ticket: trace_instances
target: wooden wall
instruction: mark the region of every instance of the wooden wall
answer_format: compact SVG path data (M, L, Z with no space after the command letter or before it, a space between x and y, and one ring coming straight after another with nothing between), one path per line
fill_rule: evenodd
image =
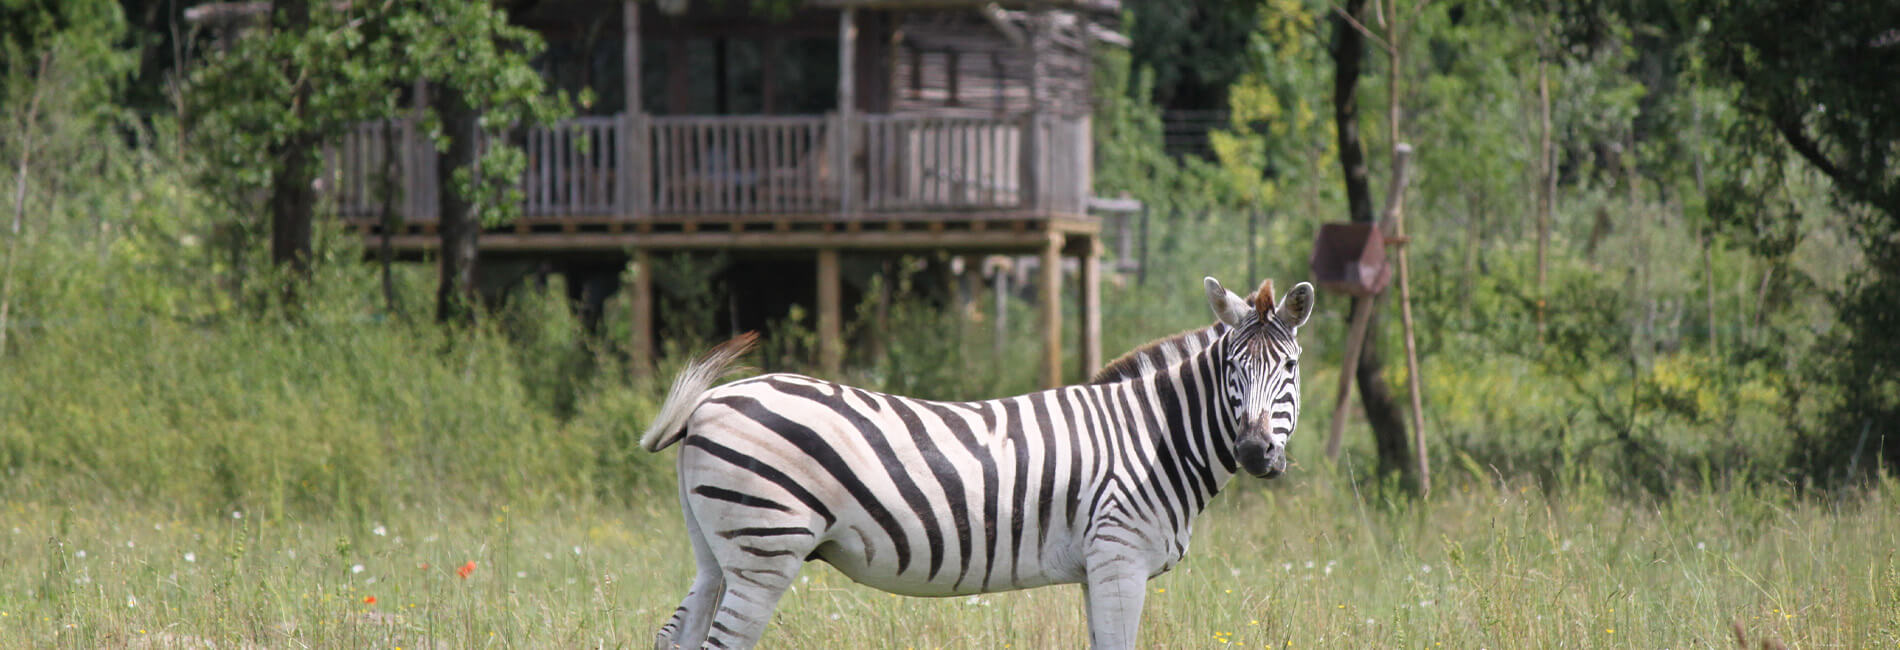
M1089 113L1091 56L1081 18L1064 12L1047 12L1039 22L1026 12L998 11L994 20L973 9L904 13L897 16L889 79L893 90L892 111L962 116L996 116L1028 112L1037 98L1047 112L1071 116ZM1032 92L1039 77L1041 93Z

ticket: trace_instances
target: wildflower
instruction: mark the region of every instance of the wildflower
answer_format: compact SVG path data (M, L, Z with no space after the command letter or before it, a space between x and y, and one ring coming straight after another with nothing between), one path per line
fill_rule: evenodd
M125 605L129 608L136 608L138 605L138 601L135 596L129 594Z
M230 516L235 520L242 519L242 515L240 511L233 511Z
M1167 592L1165 588L1157 588L1155 591L1158 594Z
M75 554L78 559L85 559L87 556L87 552L84 550L78 550Z
M477 566L476 562L471 560L456 570L459 577L466 579L473 573Z
M527 573L524 571L517 571L515 575L519 579L524 579L527 577Z
M381 536L387 536L387 530L385 526L379 523L371 531L374 535Z
M364 566L360 564L356 564L351 567L350 572L353 574L359 574L366 570Z
M1706 550L1706 544L1703 542L1697 542L1696 549L1700 551L1702 550Z
M191 552L186 552L183 556L184 561L188 563L195 563L196 559L195 553Z
M363 597L363 603L370 605L374 605L377 601L376 597L372 595Z
M576 557L580 556L582 552L580 546L576 545L572 547L572 552Z
M127 548L136 548L135 542L130 540L129 539L126 543Z
M1428 574L1432 572L1432 566L1428 564L1422 564L1421 567L1421 572Z

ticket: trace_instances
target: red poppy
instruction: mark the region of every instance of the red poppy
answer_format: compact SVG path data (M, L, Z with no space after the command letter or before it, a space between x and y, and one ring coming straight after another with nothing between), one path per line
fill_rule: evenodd
M363 603L372 605L375 604L377 600L375 596L364 596Z
M456 572L459 577L466 579L476 569L477 563L474 561L468 561L467 563L457 569Z

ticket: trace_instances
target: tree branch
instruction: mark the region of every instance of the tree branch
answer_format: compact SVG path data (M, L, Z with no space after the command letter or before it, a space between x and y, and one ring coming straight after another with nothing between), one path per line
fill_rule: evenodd
M1853 186L1859 184L1822 152L1818 144L1806 134L1796 118L1789 116L1767 115L1768 111L1761 111L1768 118L1789 146L1837 183Z

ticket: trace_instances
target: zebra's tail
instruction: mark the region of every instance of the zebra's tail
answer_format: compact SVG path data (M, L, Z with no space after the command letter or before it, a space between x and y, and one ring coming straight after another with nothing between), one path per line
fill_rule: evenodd
M687 366L678 374L656 418L640 440L641 446L649 452L658 452L685 436L685 425L705 394L719 379L736 370L733 364L755 345L758 335L754 332L745 332L717 346Z

